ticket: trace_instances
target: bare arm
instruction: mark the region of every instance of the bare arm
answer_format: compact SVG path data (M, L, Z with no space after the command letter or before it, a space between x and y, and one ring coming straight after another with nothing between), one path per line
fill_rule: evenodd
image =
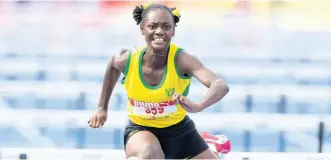
M187 74L192 76L196 78L207 87L209 88L208 92L207 93L203 98L199 104L202 110L221 100L229 91L229 88L221 78L217 76L214 72L207 68L194 56L183 51L178 55L178 60L176 63L178 64L180 72L183 74Z
M99 100L98 107L107 111L108 109L108 105L110 97L117 82L120 76L121 72L124 73L127 59L130 52L127 50L123 50L125 49L121 50L119 54L112 56L110 61L107 66L104 77L104 81L103 82L101 95Z

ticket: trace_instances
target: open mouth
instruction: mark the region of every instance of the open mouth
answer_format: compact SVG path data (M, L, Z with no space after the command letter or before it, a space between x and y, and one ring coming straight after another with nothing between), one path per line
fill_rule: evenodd
M164 38L156 37L158 38L153 38L153 42L160 43L166 42L165 41L165 39Z

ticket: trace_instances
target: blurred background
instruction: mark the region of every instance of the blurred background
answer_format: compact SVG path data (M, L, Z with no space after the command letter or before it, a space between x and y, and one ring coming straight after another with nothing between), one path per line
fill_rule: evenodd
M181 17L173 42L195 55L229 84L231 92L220 102L200 113L192 115L200 131L207 131L216 134L224 134L231 139L233 152L331 152L331 115L331 0L292 0L288 1L274 0L257 1L253 0L215 0L213 1L163 1L162 3L181 10ZM87 120L95 111L99 98L105 69L111 55L118 53L121 48L135 49L146 44L132 18L133 6L147 2L143 1L22 1L0 1L0 148L14 148L123 149L123 133L126 120L126 93L119 82L110 100L109 119L103 129L88 129ZM200 100L207 89L194 78L189 96L193 100Z

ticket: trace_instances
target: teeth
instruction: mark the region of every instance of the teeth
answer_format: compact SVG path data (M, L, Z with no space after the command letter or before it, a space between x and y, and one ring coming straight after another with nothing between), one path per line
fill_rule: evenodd
M165 40L161 38L157 38L153 40L163 41Z

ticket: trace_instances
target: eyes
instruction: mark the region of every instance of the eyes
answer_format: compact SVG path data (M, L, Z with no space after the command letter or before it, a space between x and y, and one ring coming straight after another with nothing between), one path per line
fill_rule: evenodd
M165 30L169 30L173 27L169 24L159 24L161 25L157 24L148 24L147 27L152 30L154 30L158 28L159 27L160 27Z

